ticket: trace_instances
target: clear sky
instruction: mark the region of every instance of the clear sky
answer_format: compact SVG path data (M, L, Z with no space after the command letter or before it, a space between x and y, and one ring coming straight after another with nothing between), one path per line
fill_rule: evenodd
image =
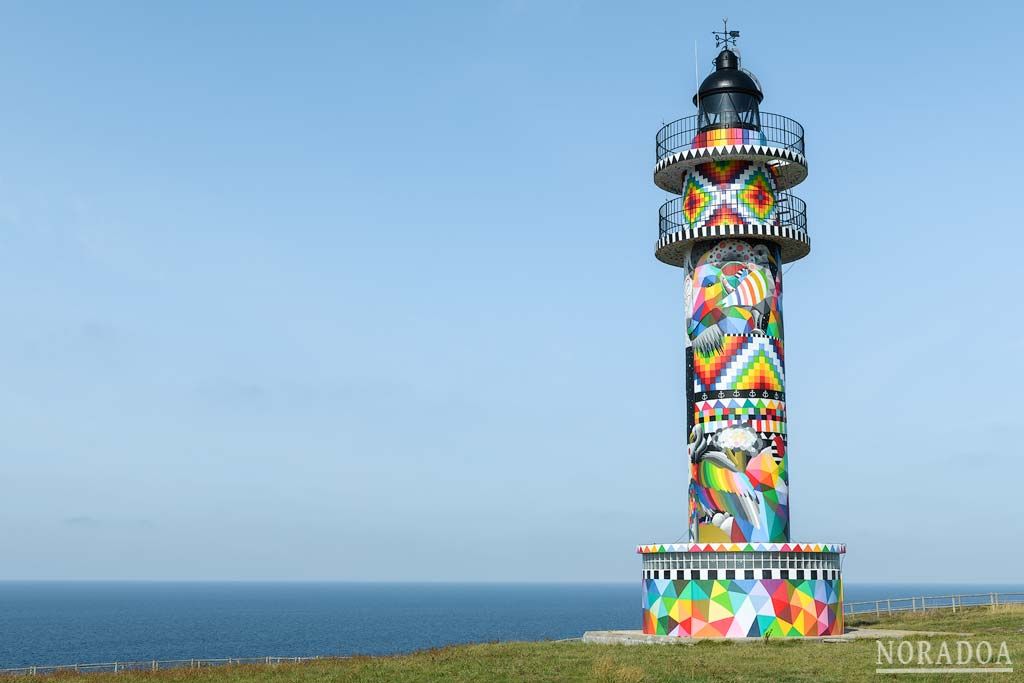
M655 133L662 123L692 113L695 39L704 76L723 14L742 32L741 53L767 91L762 110L790 115L805 125L811 177L795 191L807 201L814 251L787 271L785 301L794 540L847 542L847 580L1020 581L1023 558L1021 411L1005 402L1024 384L1021 285L1022 8L1018 3L848 3L508 2L427 3L5 3L0 11L0 365L0 578L543 580L636 580L635 543L677 540L686 527L682 272L653 259L661 192L651 183Z

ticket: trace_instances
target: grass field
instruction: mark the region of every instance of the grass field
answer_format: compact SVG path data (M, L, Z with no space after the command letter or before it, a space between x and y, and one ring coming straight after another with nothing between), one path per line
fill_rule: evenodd
M575 681L621 683L653 681L857 681L902 680L925 681L975 680L975 675L898 675L876 674L878 644L873 639L844 643L786 640L745 643L703 641L693 646L633 646L584 644L577 642L500 643L456 646L399 656L324 660L298 664L231 666L192 670L82 674L71 673L4 679L14 681L88 681L92 683L122 683L147 682L232 683L244 681L272 683L474 681ZM870 616L848 621L848 626L969 633L973 636L945 636L951 647L956 640L988 641L997 649L1005 640L1015 672L981 675L983 679L995 681L1024 681L1024 606L1009 606L996 608L972 608L954 615L946 611L877 618ZM943 637L911 637L911 641L928 640L937 652Z

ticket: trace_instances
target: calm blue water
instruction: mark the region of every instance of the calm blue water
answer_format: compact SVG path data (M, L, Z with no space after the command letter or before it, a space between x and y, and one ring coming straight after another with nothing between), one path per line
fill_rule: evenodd
M545 585L523 584L200 583L42 582L0 582L0 668L44 664L203 657L296 656L363 653L382 654L473 641L554 639L579 636L588 629L639 628L640 584ZM1020 585L855 584L846 586L846 598L850 601L928 594L1024 590Z

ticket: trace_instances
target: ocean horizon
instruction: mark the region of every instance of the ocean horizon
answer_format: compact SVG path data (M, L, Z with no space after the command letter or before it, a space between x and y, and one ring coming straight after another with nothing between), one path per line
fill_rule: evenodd
M386 655L461 643L575 638L587 630L640 628L640 583L607 583L327 582L183 581L4 581L0 583L0 667L169 659L281 656ZM847 601L932 595L1024 591L1024 584L952 583L863 583L847 583L844 588Z

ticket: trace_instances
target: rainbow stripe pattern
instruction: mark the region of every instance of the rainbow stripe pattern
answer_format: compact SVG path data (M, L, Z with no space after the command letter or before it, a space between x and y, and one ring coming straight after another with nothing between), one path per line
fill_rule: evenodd
M701 148L734 145L767 145L767 140L763 132L742 128L723 128L700 132L694 137L691 148Z

